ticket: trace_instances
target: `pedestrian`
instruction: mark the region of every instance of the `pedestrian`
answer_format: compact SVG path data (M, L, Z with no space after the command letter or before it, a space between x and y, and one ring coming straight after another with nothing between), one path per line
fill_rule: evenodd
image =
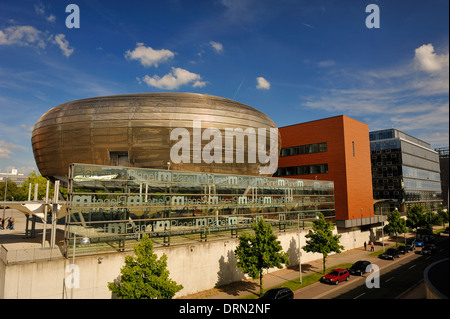
M11 222L10 227L11 230L14 230L15 220L14 218L11 218Z
M374 249L374 244L375 243L371 242L371 250L373 253Z
M10 229L11 225L11 218L8 218L7 227L5 228Z
M366 240L364 243L364 249L366 252L367 245Z
M4 222L2 218L0 218L0 230L3 230L4 228Z

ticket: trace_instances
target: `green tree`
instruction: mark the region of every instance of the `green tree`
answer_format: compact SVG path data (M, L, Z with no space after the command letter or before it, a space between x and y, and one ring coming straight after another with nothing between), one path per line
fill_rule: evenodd
M22 194L21 195L21 190L14 181L12 181L8 180L7 185L6 187L6 181L2 182L0 182L0 201L3 201L5 198L5 187L7 188L6 191L6 201L16 201L21 200Z
M385 231L389 233L394 233L396 236L396 246L398 246L398 234L407 233L406 220L402 218L398 210L395 210L388 214L387 219L388 223L384 228Z
M425 207L421 206L417 204L412 205L407 212L406 216L407 218L406 222L406 226L416 230L417 231L417 228L422 227L424 226L426 222L425 213ZM417 236L417 232L416 233Z
M443 209L441 204L438 209L437 213L440 217L440 219L442 223L442 225L449 222L449 214L448 209Z
M35 199L34 198L34 185L38 183L38 199L40 200L45 199L46 191L46 187L47 179L40 174L33 170L28 176L28 177L24 182L21 187L22 196L21 200L27 200L29 191L29 184L32 184L31 191L31 200ZM49 199L53 199L54 188L54 184L50 182L49 189Z
M167 257L164 253L160 260L153 252L153 244L147 235L142 237L139 243L134 246L135 257L130 255L125 257L125 264L121 269L121 275L118 282L109 282L108 287L110 291L120 298L127 299L172 299L177 292L181 290L183 286L178 284L169 277L169 272L167 269Z
M239 236L239 244L235 251L235 254L237 261L236 265L246 274L248 274L251 278L256 279L259 277L260 287L260 297L263 293L263 270L274 267L281 269L283 264L289 265L289 254L282 251L281 243L277 240L277 236L273 234L271 225L265 223L263 219L261 219L252 225L254 235L245 233Z
M325 275L326 269L326 259L331 252L340 253L344 247L340 244L339 240L342 235L334 235L333 232L334 227L332 223L326 221L322 213L318 213L318 219L314 220L313 225L313 229L309 231L305 237L308 238L306 245L302 247L304 251L308 252L321 253L323 256L323 272Z

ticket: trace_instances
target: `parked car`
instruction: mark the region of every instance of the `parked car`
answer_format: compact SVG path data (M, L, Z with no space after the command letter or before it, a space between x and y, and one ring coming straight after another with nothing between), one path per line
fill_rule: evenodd
M449 227L446 227L444 231L443 232L447 234L449 234Z
M425 244L422 248L422 254L428 254L430 255L435 252L436 248L437 247L433 244Z
M422 247L424 244L424 240L422 239L415 239L414 242L413 242L416 247Z
M397 247L397 248L400 254L405 254L409 252L409 250L405 247L407 246L402 245L400 246Z
M280 299L278 300L285 299L293 299L294 295L291 289L284 287L279 287L281 288L276 288L270 289L264 293L262 297L259 299Z
M351 267L347 269L351 275L357 275L361 276L365 273L367 272L367 266L371 264L371 262L362 260L354 263Z
M380 258L387 259L391 259L398 258L400 257L400 253L398 249L392 248L388 248L384 253L380 255Z
M348 270L341 268L337 268L335 269L334 269L329 273L323 277L322 278L322 282L329 283L337 284L342 281L348 281L350 274Z

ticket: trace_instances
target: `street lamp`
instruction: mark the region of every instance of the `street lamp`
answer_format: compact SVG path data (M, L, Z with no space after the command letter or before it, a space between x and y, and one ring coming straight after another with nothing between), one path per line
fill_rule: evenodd
M6 177L5 180L5 185L4 200L6 202L7 191L8 179L10 179ZM6 219L5 218L5 213L6 205L4 205L3 208L3 218L2 220Z
M298 250L299 266L299 283L302 284L302 278L301 261L301 252L300 235L300 214L298 214L298 240L299 246Z

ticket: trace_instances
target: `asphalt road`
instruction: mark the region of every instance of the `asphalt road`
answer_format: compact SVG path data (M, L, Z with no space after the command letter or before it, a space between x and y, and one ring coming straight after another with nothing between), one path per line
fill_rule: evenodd
M319 299L403 299L408 298L417 299L421 299L425 298L424 283L424 271L427 266L436 261L445 258L449 256L449 240L447 236L445 237L437 238L436 243L438 247L437 251L432 255L424 255L420 254L421 248L416 248L416 250L408 253L393 261L379 259L374 262L379 268L379 287L368 288L366 285L366 278L373 284L377 283L373 277L368 278L369 274L362 276L351 276L349 281L340 282L337 286L319 283L310 289L310 298ZM295 294L295 298L302 298L300 294Z

